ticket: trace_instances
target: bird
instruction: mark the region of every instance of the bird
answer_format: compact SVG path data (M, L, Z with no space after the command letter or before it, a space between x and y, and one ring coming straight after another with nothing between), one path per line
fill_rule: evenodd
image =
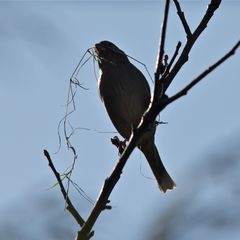
M130 62L126 54L112 42L105 40L95 44L94 50L100 71L98 82L98 87L100 98L103 103L112 123L121 136L127 141L130 139L132 133L132 129L137 127L144 113L147 109L151 100L151 94L148 82L142 72ZM154 125L142 136L137 146L146 158L154 176L155 176L160 190L165 193L168 190L174 189L177 186L168 173L163 164L156 146L154 142L155 137L156 125Z

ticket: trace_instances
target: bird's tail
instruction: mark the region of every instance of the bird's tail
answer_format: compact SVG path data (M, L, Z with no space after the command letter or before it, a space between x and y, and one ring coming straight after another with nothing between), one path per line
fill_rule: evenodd
M154 142L149 142L146 144L141 144L140 149L142 151L146 158L157 181L159 186L160 190L165 193L168 190L174 189L176 186L176 185L172 179L169 175L162 162L159 154Z

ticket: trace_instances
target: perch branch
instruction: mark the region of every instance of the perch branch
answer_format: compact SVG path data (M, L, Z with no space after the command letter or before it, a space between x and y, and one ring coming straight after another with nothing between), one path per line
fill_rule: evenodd
M83 219L79 214L78 212L73 205L64 187L59 173L56 169L51 159L50 155L47 150L44 150L44 156L47 158L49 166L54 174L60 187L62 194L67 204L67 210L70 212L77 222L81 227L83 226L85 221Z
M160 42L159 49L157 57L156 68L155 75L154 73L155 78L153 96L153 101L155 101L161 97L163 93L162 89L163 89L161 82L159 81L160 77L160 75L164 73L166 69L166 67L163 63L163 60L165 51L164 49L166 36L166 32L168 17L169 8L170 4L170 0L166 0L165 3L165 7L163 19L162 24L162 26L160 38Z
M142 134L144 130L143 128L142 130L138 130L134 131L129 141L129 143L125 149L114 169L111 175L105 181L102 189L98 199L93 209L82 228L78 233L78 237L77 240L83 239L82 238L82 236L88 236L91 232L91 230L96 221L100 214L106 207L109 202L109 200L108 199L113 189L120 178L122 172L127 160L136 146L138 140Z

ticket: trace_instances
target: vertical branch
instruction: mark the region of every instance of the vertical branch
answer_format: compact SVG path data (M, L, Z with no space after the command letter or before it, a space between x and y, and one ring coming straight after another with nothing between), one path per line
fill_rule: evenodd
M153 97L153 102L155 102L161 95L161 89L159 84L160 74L164 72L164 68L165 68L163 64L163 59L165 51L164 49L165 45L166 33L168 16L170 3L170 0L166 0L165 3L165 7L163 19L161 34L160 39L160 43L159 50L157 58L156 68L155 75L155 83Z
M165 43L166 35L167 22L169 9L170 1L171 0L166 0L165 5L164 15L163 19L161 35L160 40L159 52L158 54L156 68L155 77L155 81L159 80L163 65L162 63L163 61Z

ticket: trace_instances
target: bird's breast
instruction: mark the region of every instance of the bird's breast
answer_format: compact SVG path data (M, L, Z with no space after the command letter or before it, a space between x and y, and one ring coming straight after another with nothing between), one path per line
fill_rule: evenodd
M132 75L132 70L127 69L123 68L118 68L110 71L102 71L98 82L99 86L99 90L100 96L104 104L110 118L116 128L125 138L130 136L131 132L132 126L137 126L140 120L142 115L145 111L148 105L150 97L149 89L145 82L143 82L142 75L139 75L138 72Z

